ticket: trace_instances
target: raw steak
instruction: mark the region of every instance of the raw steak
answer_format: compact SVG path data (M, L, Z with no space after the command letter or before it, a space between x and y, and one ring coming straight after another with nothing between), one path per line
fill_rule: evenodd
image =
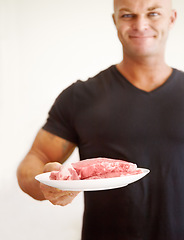
M105 158L95 158L93 159L89 159L81 161L74 163L63 165L59 171L52 171L50 175L50 179L53 180L73 180L94 179L107 178L118 177L128 175L132 175L141 173L142 171L139 169L137 169L137 165L126 161L121 160L117 160Z

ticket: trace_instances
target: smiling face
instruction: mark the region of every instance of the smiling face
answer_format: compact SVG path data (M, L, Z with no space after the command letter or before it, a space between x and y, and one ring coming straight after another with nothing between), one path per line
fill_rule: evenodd
M143 56L164 55L165 46L168 35L170 29L174 23L176 18L176 11L172 9L171 0L114 0L114 12L113 16L114 22L116 26L119 39L123 46L124 58L127 54L132 57L139 56L139 57Z

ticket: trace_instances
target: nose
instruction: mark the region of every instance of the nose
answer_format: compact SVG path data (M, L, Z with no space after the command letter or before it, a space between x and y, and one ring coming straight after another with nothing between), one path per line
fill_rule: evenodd
M133 30L142 32L148 29L149 24L148 23L148 19L144 16L140 15L142 16L138 16L135 18L132 26Z

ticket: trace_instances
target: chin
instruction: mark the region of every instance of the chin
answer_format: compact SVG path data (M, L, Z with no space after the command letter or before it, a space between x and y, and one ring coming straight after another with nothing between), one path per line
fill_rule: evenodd
M157 55L153 53L137 53L133 55L136 57L143 58L147 58L156 57Z
M131 53L136 56L145 57L150 57L158 55L159 53L157 49L149 47L145 47L147 48L135 48L131 50Z

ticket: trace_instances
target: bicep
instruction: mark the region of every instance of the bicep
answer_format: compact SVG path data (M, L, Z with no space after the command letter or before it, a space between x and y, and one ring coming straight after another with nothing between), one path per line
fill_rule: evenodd
M30 152L37 155L40 159L45 164L49 162L58 162L63 163L71 154L75 148L76 146L75 144L46 131L46 130L41 129L38 133L31 148Z

